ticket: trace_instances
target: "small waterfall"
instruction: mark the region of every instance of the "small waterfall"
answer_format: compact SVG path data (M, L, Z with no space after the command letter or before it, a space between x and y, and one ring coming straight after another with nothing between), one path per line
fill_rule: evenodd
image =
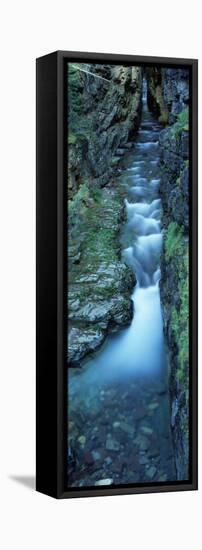
M147 80L144 76L142 86L142 101L144 112L147 111Z

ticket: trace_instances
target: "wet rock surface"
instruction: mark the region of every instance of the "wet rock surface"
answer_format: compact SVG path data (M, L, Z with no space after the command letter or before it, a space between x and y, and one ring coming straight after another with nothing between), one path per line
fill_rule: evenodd
M168 69L164 81L164 96L170 113L169 120L171 125L160 133L161 159L161 185L160 190L163 207L164 247L161 262L161 280L160 284L161 298L163 306L164 328L168 344L170 371L170 381L171 421L177 476L178 480L185 480L189 478L189 351L188 347L189 337L189 264L188 260L189 250L189 139L189 115L187 105L189 97L188 74L186 70L181 71L176 82L176 72Z
M115 187L105 188L100 191L99 200L94 200L89 205L82 204L80 213L76 212L80 222L75 221L69 232L68 261L68 281L69 285L68 296L68 318L69 322L68 347L68 361L70 366L76 366L88 353L92 352L102 344L107 334L127 325L131 320L133 312L133 307L130 295L135 282L135 278L130 270L121 260L119 236L120 227L124 216L121 198L121 185Z
M184 231L188 234L189 224L189 163L188 159L189 155L189 135L188 128L186 124L180 129L176 123L174 126L164 130L160 133L161 159L161 171L162 183L160 191L163 205L163 218L164 226L167 227L170 222L173 221L184 227Z

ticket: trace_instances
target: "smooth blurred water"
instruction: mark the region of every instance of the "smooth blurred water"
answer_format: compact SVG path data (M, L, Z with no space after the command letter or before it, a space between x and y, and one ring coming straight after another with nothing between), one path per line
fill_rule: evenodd
M168 392L167 387L167 369L165 353L162 316L159 287L160 273L160 256L162 248L161 215L161 201L159 195L160 178L158 165L159 155L158 135L160 127L148 110L146 99L146 81L143 83L143 109L141 125L134 149L125 155L120 178L126 189L125 206L127 214L127 221L123 230L123 240L129 238L132 245L122 249L123 259L134 272L137 282L131 296L133 303L133 318L129 327L108 338L100 350L92 357L86 361L81 371L70 369L68 378L69 417L74 420L80 413L83 419L79 429L86 439L85 452L92 454L96 447L102 448L103 462L99 463L100 469L96 470L96 464L87 464L85 469L82 465L85 461L79 445L70 439L76 457L73 465L70 469L70 486L92 485L97 479L105 477L113 479L113 483L148 481L148 468L156 468L155 478L161 477L175 479L175 474L170 433ZM144 430L151 435L151 445L158 447L158 456L150 458L148 453L140 448L136 465L125 466L121 473L117 472L120 459L116 458L116 449L106 452L108 439L113 438L115 427L123 420L135 429L136 437L126 436L122 444L122 431L116 432L116 444L120 449L122 464L127 463L128 457L133 456L134 450L138 436L140 443ZM147 411L142 419L140 414L143 409ZM90 414L94 410L94 421ZM163 391L158 390L163 385Z

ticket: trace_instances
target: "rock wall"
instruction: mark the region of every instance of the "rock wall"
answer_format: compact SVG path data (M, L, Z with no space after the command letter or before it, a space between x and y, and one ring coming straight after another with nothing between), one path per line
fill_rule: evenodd
M69 114L68 121L69 130L68 145L68 171L69 177L68 182L69 196L78 190L79 186L87 179L89 184L102 186L107 184L114 171L114 167L119 161L120 148L131 138L135 136L139 123L141 107L141 69L137 67L128 67L97 65L84 65L87 74L69 65L68 110ZM96 75L88 74L92 72Z
M160 118L162 115L161 104L167 114L168 125L160 134L161 156L161 185L160 190L163 208L164 244L161 265L161 277L160 290L163 307L164 327L168 347L169 361L170 392L171 410L171 425L174 445L177 476L179 480L188 480L189 444L189 351L188 347L189 333L188 259L189 219L189 121L187 104L189 96L188 71L184 70L163 69L160 81L161 91L153 95L154 102L159 110ZM161 96L163 103L158 103L157 98Z
M162 69L156 67L152 67L146 69L148 88L147 98L149 109L154 112L157 117L158 117L159 121L166 125L168 122L169 116L168 107L166 102L164 98L164 73Z
M123 148L131 138L135 136L139 122L141 107L141 68L126 68L117 66L89 65L83 66L86 72L82 72L70 64L69 69L68 112L68 195L69 199L68 214L69 223L68 262L69 282L68 303L69 315L68 360L70 366L78 366L85 356L100 346L109 332L116 330L130 322L132 315L132 303L130 296L135 281L131 271L122 261L120 252L119 231L124 219L123 195L124 191L114 178Z
M157 68L147 68L148 92L148 103L149 107L158 117L160 122L166 125L175 123L177 115L186 107L189 101L189 88L188 69L173 69Z

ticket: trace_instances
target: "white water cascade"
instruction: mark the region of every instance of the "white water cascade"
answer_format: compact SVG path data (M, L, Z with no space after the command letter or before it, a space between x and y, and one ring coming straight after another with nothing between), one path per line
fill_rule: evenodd
M160 275L160 258L162 247L161 217L162 211L159 193L160 180L158 135L161 128L147 108L147 86L143 79L142 118L136 141L130 151L127 150L122 161L118 185L126 191L125 202L127 220L123 228L121 239L123 260L134 271L136 283L131 296L133 304L133 317L130 326L107 338L100 350L87 360L81 369L69 369L68 378L68 416L72 430L69 434L69 485L74 487L110 484L157 482L176 479L170 428L169 400L159 285Z
M127 213L127 221L124 231L132 240L132 245L123 250L123 259L134 272L137 281L131 297L134 305L131 325L117 335L110 337L105 344L92 360L88 360L84 375L85 381L114 380L126 377L143 375L150 376L163 374L165 363L163 329L159 290L160 268L160 257L162 246L161 219L161 200L158 194L160 182L158 175L158 164L159 153L158 134L160 127L148 111L146 98L147 94L146 80L143 80L143 105L142 120L135 146L134 160L121 176L127 184L128 196L125 200L125 206Z

